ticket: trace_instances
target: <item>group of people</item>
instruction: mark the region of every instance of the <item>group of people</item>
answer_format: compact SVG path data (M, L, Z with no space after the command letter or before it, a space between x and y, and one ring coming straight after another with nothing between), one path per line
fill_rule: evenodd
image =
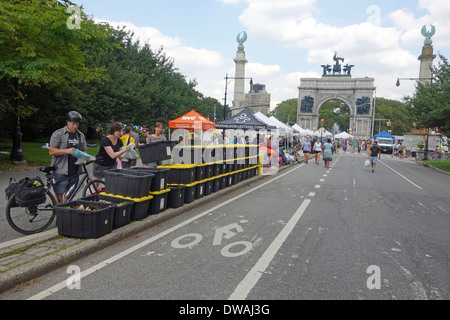
M305 158L305 164L309 164L309 154L312 153L314 154L315 164L319 165L321 155L323 154L323 159L325 163L325 168L329 168L329 165L332 160L333 154L333 144L331 143L331 139L328 138L326 142L322 143L320 139L310 141L309 136L303 142L300 149L302 150Z
M339 140L335 140L334 145L329 137L323 144L320 139L312 139L311 142L309 137L306 137L299 149L303 152L304 156L305 164L309 164L309 156L311 153L314 154L315 164L319 166L321 157L323 153L324 166L328 169L330 164L333 160L333 154L338 151L339 146L343 146L339 142ZM374 172L376 165L378 159L381 159L381 149L378 145L377 141L374 141L373 144L369 141L355 140L351 140L351 144L358 147L358 154L363 146L368 154L368 159L372 168L372 172Z
M87 153L87 144L85 136L78 128L82 120L81 114L76 111L71 111L66 116L66 125L53 133L50 139L49 146L49 153L52 158L51 166L57 168L54 173L55 179L54 189L58 202L66 202L65 193L74 185L78 183L82 168L74 163L78 160L72 156L76 149ZM93 170L94 180L101 180L105 178L107 170L116 169L119 167L126 168L131 168L136 166L138 156L136 150L137 145L167 140L162 134L163 130L163 125L157 122L152 133L148 128L143 128L142 133L145 138L145 143L139 142L139 136L133 132L132 126L125 127L121 124L115 121L110 127L107 135L102 139L99 150L95 158ZM144 163L143 167L155 167L161 163Z

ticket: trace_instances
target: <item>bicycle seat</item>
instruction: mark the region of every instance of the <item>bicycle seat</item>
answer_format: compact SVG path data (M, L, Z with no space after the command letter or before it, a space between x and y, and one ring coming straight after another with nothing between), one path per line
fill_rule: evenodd
M40 167L39 171L40 170L42 172L49 174L53 171L55 171L59 168L56 166L52 167Z

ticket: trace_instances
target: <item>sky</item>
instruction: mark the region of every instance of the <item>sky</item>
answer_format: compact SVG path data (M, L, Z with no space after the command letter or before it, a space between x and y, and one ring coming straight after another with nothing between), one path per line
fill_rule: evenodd
M162 47L168 56L172 57L180 73L197 82L197 90L207 97L214 97L222 103L225 95L226 76L235 77L235 58L238 45L235 37L244 30L248 36L245 48L247 62L246 77L252 78L254 83L265 84L267 92L271 94L271 107L272 111L279 103L299 96L300 78L321 78L323 64L334 64L333 56L336 51L339 57L345 58L345 64L356 65L352 70L353 78L371 77L375 79L376 96L401 101L403 97L414 94L416 81L402 80L400 87L396 87L397 78L418 78L420 65L418 58L421 54L424 38L421 34L422 25L434 25L437 31L433 39L434 51L438 56L435 60L435 65L439 63L439 54L450 58L450 23L450 2L445 0L285 0L73 0L76 4L83 7L83 11L97 21L106 21L115 27L124 26L135 33L135 38L157 50ZM234 89L233 80L228 80L228 104L231 105ZM250 91L250 84L246 83L245 92Z

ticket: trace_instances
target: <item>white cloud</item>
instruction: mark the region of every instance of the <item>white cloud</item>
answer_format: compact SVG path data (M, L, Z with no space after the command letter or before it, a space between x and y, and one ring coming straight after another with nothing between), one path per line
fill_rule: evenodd
M224 64L224 60L220 52L215 51L184 46L178 37L173 38L164 35L157 29L149 27L140 27L128 22L116 22L103 20L96 18L95 22L105 21L114 27L119 26L120 28L125 25L126 29L134 32L134 40L138 40L142 43L148 43L153 50L159 50L162 46L165 53L174 60L175 67L179 69L180 73L191 79L195 79L198 84L197 89L206 96L210 96L220 100L220 96L223 95L223 90L221 93L218 84L217 79L223 79L222 70Z
M420 31L424 24L434 24L437 28L438 32L433 39L435 47L448 48L450 40L446 35L450 32L450 23L448 19L450 15L450 6L446 0L419 0L417 10L428 10L428 14L416 19L416 13L406 9L400 9L388 14L384 22L392 22L392 26L376 25L368 22L340 27L325 24L315 19L314 14L317 10L314 0L281 2L270 0L249 0L249 4L240 17L240 22L248 28L249 35L260 43L283 48L295 48L307 50L307 61L315 70L319 69L319 64L332 63L332 58L335 50L351 64L357 65L352 72L354 77L375 77L378 93L387 98L400 99L414 91L414 84L402 84L401 89L395 86L396 78L401 77L418 77L420 63L417 58L420 54L423 41ZM401 46L416 46L417 51L411 52ZM272 88L273 92L283 92L278 88Z

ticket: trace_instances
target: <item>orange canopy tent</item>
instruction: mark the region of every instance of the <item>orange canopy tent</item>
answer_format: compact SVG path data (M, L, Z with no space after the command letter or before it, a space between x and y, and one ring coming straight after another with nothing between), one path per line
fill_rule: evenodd
M201 130L209 130L215 128L215 123L209 120L194 110L193 110L179 118L171 121L169 121L169 128L172 129Z

